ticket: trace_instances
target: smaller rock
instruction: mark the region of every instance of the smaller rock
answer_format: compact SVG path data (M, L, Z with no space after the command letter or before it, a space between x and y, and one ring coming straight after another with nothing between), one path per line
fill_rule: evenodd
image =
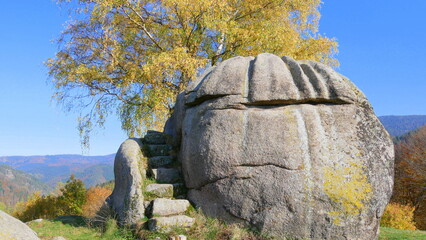
M169 198L173 197L173 192L174 186L171 184L151 184L146 187L146 192L157 197L165 198Z
M82 226L86 225L86 220L83 216L75 215L61 215L63 216L59 216L54 219L55 221L59 221L63 223L63 224L67 224L75 226Z
M178 182L182 180L180 170L175 168L160 168L156 169L150 169L152 177L158 182L165 183L174 183Z
M44 220L40 218L38 219L37 219L26 222L26 224L34 222L37 223L39 223L43 221Z
M54 237L50 240L67 240L67 239L61 236L57 236L55 237Z
M165 144L146 144L145 146L147 147L148 153L150 157L161 156L169 156L172 150L172 146Z
M148 222L148 227L150 231L154 231L166 233L170 231L172 228L177 227L189 227L193 225L195 221L195 219L187 216L181 215L177 215L179 216L163 217L159 217L151 218Z
M149 144L166 144L167 138L167 134L160 132L150 130L150 131L146 132L148 133L144 136L144 141Z
M170 156L155 156L157 157L152 157L148 159L148 163L150 168L155 168L164 167L174 162L174 157Z
M143 195L142 188L145 169L141 163L145 159L141 149L143 146L142 140L138 138L131 138L123 142L117 152L114 163L115 186L113 192L106 200L106 201L116 216L119 224L122 225L129 225L136 224L140 219L144 217Z
M168 216L175 215L183 213L189 209L190 203L188 200L175 200L162 198L158 198L158 199L153 200L152 207L151 211L152 209L151 215L154 216Z
M40 240L37 236L37 234L28 226L24 223L17 219L0 210L0 239L4 239L27 240Z
M179 235L177 236L172 236L167 239L169 240L187 240L187 237L184 235Z

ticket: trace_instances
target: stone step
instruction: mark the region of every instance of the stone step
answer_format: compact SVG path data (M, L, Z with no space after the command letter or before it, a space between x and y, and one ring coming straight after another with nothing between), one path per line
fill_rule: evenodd
M145 192L157 198L168 198L177 197L181 199L186 197L187 190L184 184L182 183L177 183L173 184L150 184L146 187Z
M148 159L148 164L150 168L155 168L164 167L171 164L175 161L175 157L169 156L155 156L157 157L152 157Z
M172 150L172 146L167 144L147 144L144 146L146 146L148 153L149 157L164 156L170 156Z
M169 216L181 214L187 211L191 204L188 200L177 200L162 198L158 198L154 200L153 200L151 204L151 209L150 215L155 217L160 216Z
M145 191L149 194L156 197L163 198L169 198L173 197L174 193L174 186L171 184L150 184L146 187Z
M176 183L182 181L182 177L181 172L179 169L173 168L158 168L156 169L150 169L150 174L153 179L160 183Z
M162 217L156 217L149 219L148 223L148 227L150 231L153 231L165 233L169 232L175 227L188 227L192 226L195 222L195 219L184 215L176 215L178 216Z
M144 137L144 142L148 144L166 144L167 142L167 134L164 134L166 133L151 130L150 129Z

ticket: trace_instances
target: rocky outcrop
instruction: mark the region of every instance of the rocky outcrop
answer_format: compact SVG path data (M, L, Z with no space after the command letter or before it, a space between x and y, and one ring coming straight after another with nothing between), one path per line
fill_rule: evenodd
M122 143L116 155L114 164L115 186L113 191L106 201L115 214L118 221L122 225L130 225L135 224L144 217L144 198L142 190L143 181L146 174L146 170L143 165L146 161L141 149L143 145L141 139L131 138Z
M27 240L40 240L37 236L37 234L29 227L24 223L0 210L0 239Z
M182 171L188 190L188 198L207 214L231 222L239 222L251 225L263 232L282 237L321 239L377 239L380 218L391 194L393 183L393 144L388 134L374 114L373 110L363 93L346 78L325 65L311 61L296 61L288 57L280 58L271 54L261 54L256 57L237 57L227 60L208 70L182 93L178 96L174 114L166 124L165 130L181 148L177 159L182 163Z
M108 205L121 225L128 225L137 228L141 225L144 225L153 231L167 232L176 227L186 227L193 224L194 219L184 215L190 206L189 200L175 198L184 198L186 193L180 168L180 164L175 161L177 159L173 155L173 146L167 143L167 134L149 130L143 139L128 139L121 145L117 153L114 166L115 180L115 185L114 190L107 200ZM146 221L145 215L150 218L147 224L141 224L141 222Z

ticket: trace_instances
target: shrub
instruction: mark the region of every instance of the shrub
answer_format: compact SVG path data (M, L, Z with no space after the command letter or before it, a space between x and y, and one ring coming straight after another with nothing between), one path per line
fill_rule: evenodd
M60 188L61 194L58 198L58 200L64 210L65 214L75 214L79 215L82 214L82 208L86 201L86 189L84 183L80 179L76 179L73 173L70 178L66 183L63 188Z
M104 203L106 198L112 193L112 190L105 187L97 186L88 189L86 193L86 203L82 206L83 216L88 217L94 217L100 209Z
M381 220L381 226L388 227L393 227L391 228L410 230L416 230L415 224L413 220L413 213L415 209L415 208L409 205L404 205L396 203L392 203L388 204L385 210Z
M76 178L72 174L70 178L67 182L60 190L60 195L52 195L43 196L39 193L34 194L25 202L18 203L15 208L13 215L22 221L30 221L38 218L49 219L62 215L73 214L82 214L82 207L86 200L86 190L82 181Z
M35 193L29 197L29 199L25 202L20 202L16 205L15 210L13 214L14 216L22 221L28 221L40 218L46 219L55 217L62 214L62 210L59 203L57 198L53 196L49 195L47 196L43 196L39 193Z

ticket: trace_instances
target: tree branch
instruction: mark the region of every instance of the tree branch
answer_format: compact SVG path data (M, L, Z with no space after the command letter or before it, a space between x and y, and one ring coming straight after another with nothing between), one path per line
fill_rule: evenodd
M141 24L135 20L128 14L124 8L122 8L123 11L128 18L130 20L135 24L141 28L152 42L162 51L164 51L164 50L160 45L155 39L153 36L148 30L145 25L146 24ZM129 6L129 10L130 8L134 14L136 14L142 22L144 22L144 18L133 8Z

